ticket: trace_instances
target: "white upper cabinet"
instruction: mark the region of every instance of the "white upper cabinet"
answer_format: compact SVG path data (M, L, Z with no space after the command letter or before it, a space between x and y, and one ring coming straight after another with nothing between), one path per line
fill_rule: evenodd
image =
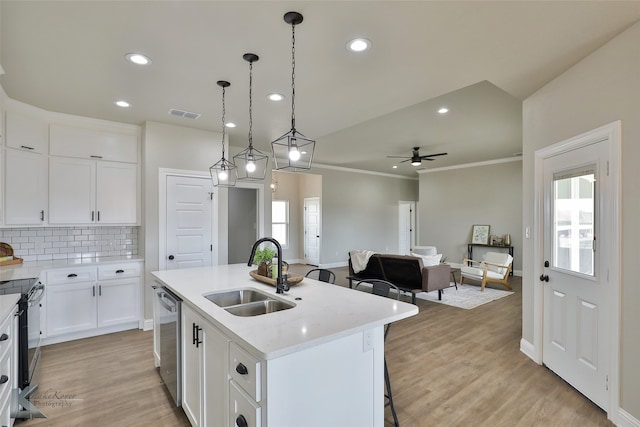
M48 151L49 127L43 112L6 111L5 118L6 145L9 147L29 151L46 154Z
M138 138L136 133L128 132L120 132L110 129L109 130L78 127L61 124L51 124L50 129L50 155L60 156L134 163L138 163Z
M5 169L6 173L5 180L5 225L42 225L46 224L48 190L47 185L47 156L37 153L11 149L7 149L5 155Z
M51 156L50 161L49 186L49 224L94 224L99 225L122 224L135 224L139 221L137 217L138 193L138 169L136 164L87 160L72 158Z

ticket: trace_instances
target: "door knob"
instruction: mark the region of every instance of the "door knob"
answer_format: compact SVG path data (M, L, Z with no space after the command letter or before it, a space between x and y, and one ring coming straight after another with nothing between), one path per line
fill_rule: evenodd
M546 282L549 282L549 276L544 274L543 274L539 277L540 281Z
M550 265L549 261L547 259L544 263L544 267L549 267Z
M168 258L170 260L174 260L174 256L173 255L169 255Z

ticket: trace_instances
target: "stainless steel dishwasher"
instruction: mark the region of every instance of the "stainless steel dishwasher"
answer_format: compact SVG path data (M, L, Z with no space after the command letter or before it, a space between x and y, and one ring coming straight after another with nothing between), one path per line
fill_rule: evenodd
M173 398L177 406L181 406L182 402L181 382L182 378L181 371L181 304L182 300L163 287L157 287L154 302L155 306L154 308L158 314L156 318L159 325L154 325L154 327L159 327L160 332L158 336L160 341L160 374L166 387Z

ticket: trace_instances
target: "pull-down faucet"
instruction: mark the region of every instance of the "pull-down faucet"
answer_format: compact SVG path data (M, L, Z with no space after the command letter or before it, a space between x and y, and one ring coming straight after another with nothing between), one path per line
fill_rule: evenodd
M277 257L278 261L277 266L276 293L281 294L289 290L289 286L286 280L283 276L282 271L283 262L282 255L282 250L281 246L277 240L269 237L265 237L256 241L253 245L249 259L247 265L250 266L252 265L254 256L257 248L261 243L266 242L271 242L276 246L277 250Z

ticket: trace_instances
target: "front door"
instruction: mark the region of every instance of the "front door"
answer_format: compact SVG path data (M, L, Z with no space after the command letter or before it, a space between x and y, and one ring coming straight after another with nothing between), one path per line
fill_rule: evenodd
M544 183L543 208L544 226L542 274L539 278L543 285L543 363L600 407L608 410L609 338L610 301L611 285L608 280L610 260L607 251L611 243L611 220L608 167L608 141L600 140L588 145L546 158L543 162Z
M316 198L304 198L304 245L305 263L313 265L319 265L320 257L320 205L319 198L315 197Z
M212 225L212 184L210 178L185 176L167 175L166 192L166 255L166 269L188 268L212 265L213 244Z

